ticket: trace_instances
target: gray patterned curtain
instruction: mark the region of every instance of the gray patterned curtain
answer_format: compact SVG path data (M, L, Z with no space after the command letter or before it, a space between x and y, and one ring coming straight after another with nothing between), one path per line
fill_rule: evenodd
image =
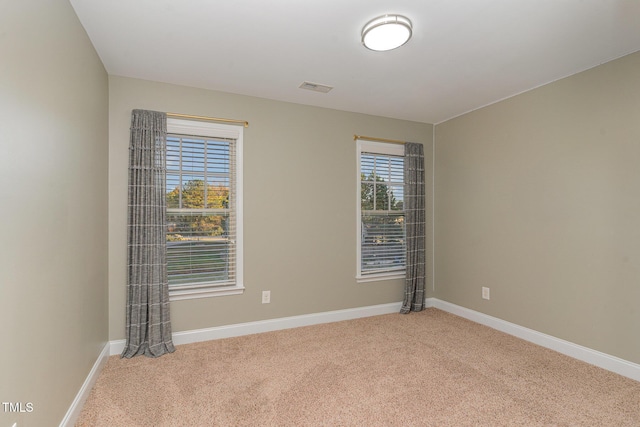
M121 357L131 357L143 354L150 357L157 357L169 352L175 351L172 341L170 324L165 235L166 201L165 181L166 169L166 113L141 110L132 110L129 156L128 233L128 269L126 323L126 331L127 343Z
M400 312L405 314L411 311L421 311L424 307L425 258L425 189L424 166L423 145L415 143L406 143L404 158L404 199L406 242L406 269L405 294L403 304Z

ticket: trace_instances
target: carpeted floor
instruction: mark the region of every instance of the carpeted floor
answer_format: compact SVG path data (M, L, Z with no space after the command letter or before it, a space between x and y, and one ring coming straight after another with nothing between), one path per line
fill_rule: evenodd
M406 315L394 314L179 346L175 353L156 359L141 357L128 360L112 356L101 373L76 426L474 426L640 426L640 383L430 307L423 312Z

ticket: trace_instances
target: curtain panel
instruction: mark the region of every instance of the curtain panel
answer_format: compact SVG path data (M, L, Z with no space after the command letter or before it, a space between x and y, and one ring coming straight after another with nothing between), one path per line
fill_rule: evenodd
M126 318L126 346L121 356L128 358L139 355L155 357L175 351L171 335L166 255L165 225L166 221L166 141L167 125L165 113L133 109L130 132L128 194L128 226L127 231L128 253L128 272Z
M404 200L406 243L406 272L404 301L400 312L405 314L411 311L421 311L424 307L424 291L426 266L425 260L425 186L423 144L411 143L405 143L404 164Z

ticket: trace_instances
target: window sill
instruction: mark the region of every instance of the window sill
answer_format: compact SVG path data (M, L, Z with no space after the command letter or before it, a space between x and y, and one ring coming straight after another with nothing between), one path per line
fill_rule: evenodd
M232 286L228 286L212 287L196 289L181 289L169 290L169 300L173 301L213 297L233 295L238 295L243 293L245 288L241 285L236 285Z
M386 273L366 275L357 275L355 280L359 283L364 283L368 282L388 280L399 279L405 279L406 275L404 271L402 272L390 273Z

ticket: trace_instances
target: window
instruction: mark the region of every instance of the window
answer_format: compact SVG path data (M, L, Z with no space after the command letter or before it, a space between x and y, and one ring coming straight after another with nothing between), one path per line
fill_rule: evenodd
M242 127L206 122L167 118L166 192L166 213L167 223L166 234L169 293L172 300L220 295L237 294L243 292L242 266Z
M358 231L359 241L357 249L358 255L357 278L360 281L379 280L404 277L405 273L405 228L403 204L404 180L404 149L403 145L381 143L358 140Z

